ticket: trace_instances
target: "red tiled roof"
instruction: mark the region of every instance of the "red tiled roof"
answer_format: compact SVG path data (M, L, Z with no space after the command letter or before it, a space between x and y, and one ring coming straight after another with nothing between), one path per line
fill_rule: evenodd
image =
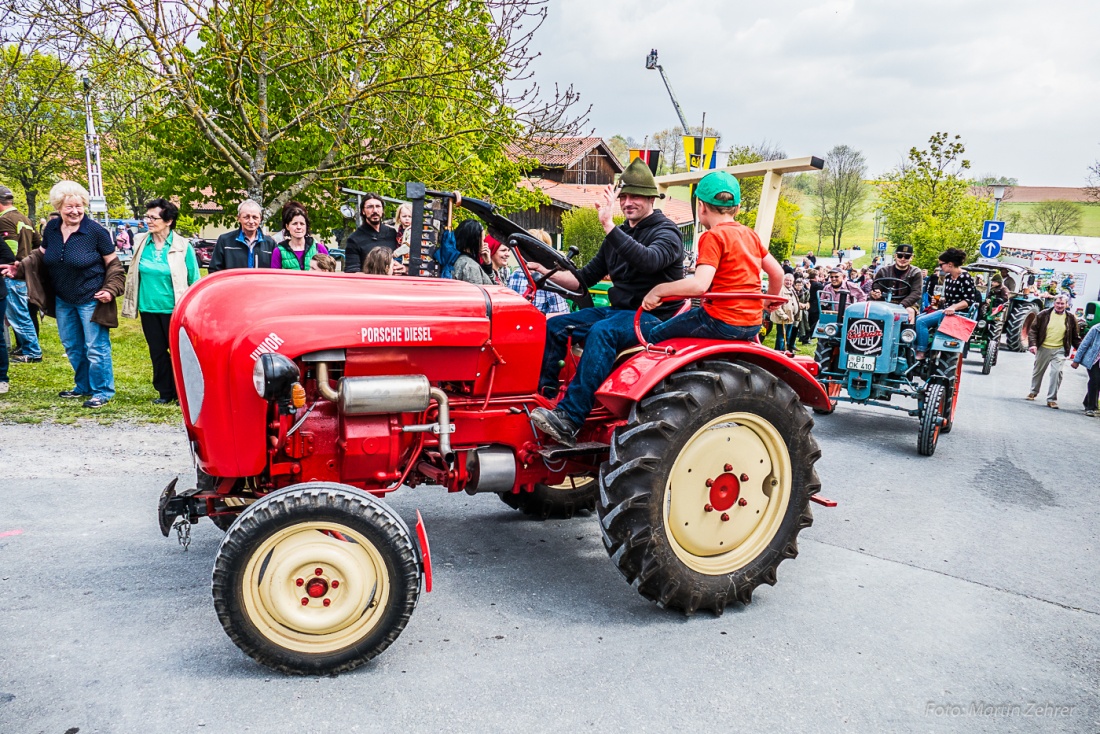
M1015 203L1029 203L1053 200L1077 202L1089 202L1082 188L1068 187L1012 186L1004 201ZM989 187L973 187L972 191L978 195L985 195Z
M528 188L540 190L548 196L554 204L568 209L577 208L595 208L595 202L602 193L605 187L600 185L564 184L544 179L537 178L533 179L524 179L520 184ZM670 197L657 201L656 205L678 226L693 223L693 218L690 203ZM614 212L619 217L622 213L616 202Z
M522 158L535 158L541 167L557 167L566 168L577 162L586 154L600 145L606 145L601 137L565 137L563 138L534 138L526 145L510 144L507 149L508 156L513 159ZM608 150L609 157L616 168L621 172L622 166L614 155Z

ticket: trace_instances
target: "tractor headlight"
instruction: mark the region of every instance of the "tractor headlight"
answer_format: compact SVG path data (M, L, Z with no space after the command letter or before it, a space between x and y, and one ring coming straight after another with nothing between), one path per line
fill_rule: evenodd
M831 337L835 337L838 332L838 326L835 324L828 324L823 327L823 331L826 336Z
M264 353L258 358L253 369L253 384L259 396L267 400L289 400L292 387L300 375L300 371L293 361L283 355L276 353Z
M902 343L908 344L913 342L916 338L916 334L914 330L910 329L903 329L900 333L900 339Z

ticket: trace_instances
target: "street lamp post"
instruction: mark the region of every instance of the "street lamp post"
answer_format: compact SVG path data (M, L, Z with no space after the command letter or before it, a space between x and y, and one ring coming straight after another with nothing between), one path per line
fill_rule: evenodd
M997 216L1000 204L1004 197L1006 187L1002 185L993 186L993 194L995 202L995 209L993 219L997 221Z

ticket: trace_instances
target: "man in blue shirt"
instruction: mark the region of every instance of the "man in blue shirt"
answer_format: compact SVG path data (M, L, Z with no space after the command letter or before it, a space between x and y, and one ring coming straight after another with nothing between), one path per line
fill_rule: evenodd
M236 268L270 268L275 242L261 231L262 210L259 204L251 199L245 199L238 207L238 218L239 228L221 235L216 242L208 269L209 273Z

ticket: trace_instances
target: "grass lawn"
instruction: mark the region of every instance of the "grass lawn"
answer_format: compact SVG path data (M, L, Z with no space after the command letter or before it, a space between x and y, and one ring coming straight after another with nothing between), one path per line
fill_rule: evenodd
M152 372L147 346L138 319L120 319L120 328L112 330L112 348L116 395L106 406L93 410L82 408L82 400L58 398L58 392L74 388L73 372L61 348L55 319L43 319L40 337L43 353L43 362L34 364L11 364L9 372L10 392L0 397L0 422L37 423L44 421L73 424L81 419L89 419L105 424L123 421L162 423L176 423L181 421L179 405L162 406L153 405L152 401L158 397L151 384Z

